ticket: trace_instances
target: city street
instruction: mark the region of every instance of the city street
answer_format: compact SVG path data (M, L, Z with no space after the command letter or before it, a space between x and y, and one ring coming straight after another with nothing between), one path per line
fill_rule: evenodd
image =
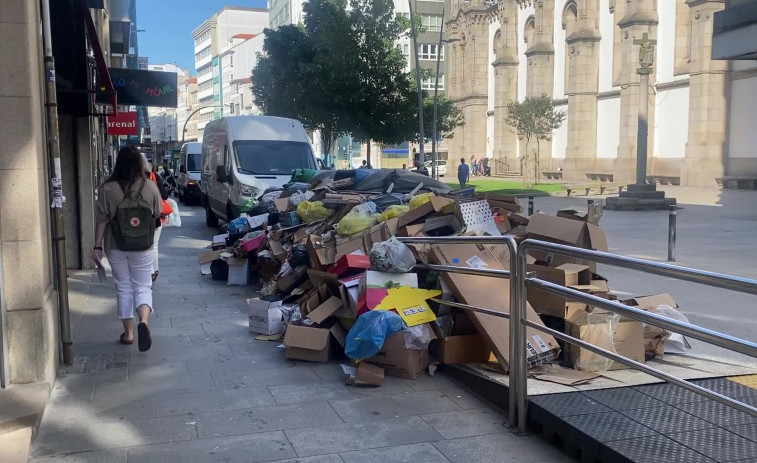
M308 463L357 462L510 462L527 463L572 461L537 437L518 437L510 433L501 414L440 373L413 381L387 377L382 388L369 389L346 386L338 362L324 365L286 360L275 342L255 341L248 331L244 300L253 294L250 287L232 287L200 275L196 259L215 230L206 228L202 209L182 206L183 228L166 228L162 236L160 278L155 288L155 314L151 319L153 347L147 354L138 353L137 346L125 347L116 343L122 328L115 315L115 294L111 281L101 285L91 272L81 272L71 277L71 304L76 360L72 367L62 366L32 450L32 462L104 463L169 462L248 462L283 461Z

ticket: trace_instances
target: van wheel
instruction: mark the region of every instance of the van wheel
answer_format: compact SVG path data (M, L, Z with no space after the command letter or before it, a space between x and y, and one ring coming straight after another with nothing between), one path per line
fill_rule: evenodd
M226 212L228 220L226 221L229 223L235 219L236 217L234 216L233 209L231 205L232 204L227 204L227 210Z
M218 227L219 223L219 219L212 211L209 205L209 201L206 201L205 207L206 217L206 225L209 227L214 228Z

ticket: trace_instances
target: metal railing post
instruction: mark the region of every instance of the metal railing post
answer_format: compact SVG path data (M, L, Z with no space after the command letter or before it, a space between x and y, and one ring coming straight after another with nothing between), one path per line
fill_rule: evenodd
M510 318L509 322L510 336L509 354L510 358L510 372L514 367L513 361L518 352L518 339L515 327L519 325L517 317L516 307L518 303L520 290L519 283L515 277L518 271L518 266L517 245L514 239L509 239L507 243L510 253ZM516 382L512 381L512 373L510 373L510 386L508 392L508 418L511 429L516 429L520 412L518 408L519 398Z
M531 216L533 215L534 211L534 197L533 195L529 195L528 198L528 215Z
M675 247L676 243L677 219L677 214L676 210L677 206L673 205L669 205L669 218L668 241L668 262L675 262Z
M526 328L523 322L526 312L527 301L526 276L527 269L526 262L526 249L520 248L517 253L515 271L511 277L514 281L515 291L515 302L511 308L510 334L512 341L511 345L510 386L514 391L516 400L517 422L517 432L526 434L527 394L527 369Z

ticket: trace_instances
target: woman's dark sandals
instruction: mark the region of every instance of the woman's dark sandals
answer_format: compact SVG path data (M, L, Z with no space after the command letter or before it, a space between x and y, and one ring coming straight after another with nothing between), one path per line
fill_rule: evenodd
M127 345L131 345L133 344L133 340L125 340L126 333L122 333L120 336L119 341L122 344Z
M159 272L157 271L152 274L152 282L155 282L157 279L159 275Z
M152 342L151 335L149 328L146 323L138 323L137 329L138 335L138 348L140 352L144 352L148 351L151 347Z

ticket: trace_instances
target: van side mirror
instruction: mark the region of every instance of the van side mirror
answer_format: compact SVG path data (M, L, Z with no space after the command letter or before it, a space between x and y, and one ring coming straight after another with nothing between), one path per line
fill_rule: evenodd
M228 181L228 177L227 172L225 166L221 165L220 165L216 167L216 180L221 183L225 183Z
M182 173L186 173L186 167L183 165L182 164L179 168L179 172Z

